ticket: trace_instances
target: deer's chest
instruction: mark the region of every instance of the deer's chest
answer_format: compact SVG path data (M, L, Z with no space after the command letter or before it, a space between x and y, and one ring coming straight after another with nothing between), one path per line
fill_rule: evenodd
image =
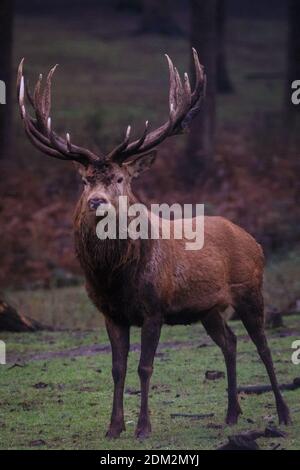
M87 287L88 293L91 299L100 311L106 316L111 318L117 323L141 326L146 315L153 311L149 304L149 296L145 289L145 285L141 285L138 278L130 279L124 274L111 279L104 281L94 279L93 282L88 282Z
M145 274L145 266L147 266L147 262L141 262L141 256L136 256L134 249L129 257L126 245L123 246L121 253L113 249L113 245L108 245L103 250L103 246L90 237L83 238L82 234L75 235L76 247L76 251L80 262L85 274L87 291L89 296L101 313L119 323L141 326L146 315L150 315L158 310L156 307L159 302L159 295L154 285L151 281L152 277Z

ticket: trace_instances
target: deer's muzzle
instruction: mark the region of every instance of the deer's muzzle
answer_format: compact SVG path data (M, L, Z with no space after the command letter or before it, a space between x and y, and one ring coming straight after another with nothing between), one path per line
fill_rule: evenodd
M88 200L88 205L90 210L95 210L102 205L107 204L108 204L108 200L102 197L101 198L95 197L92 198Z

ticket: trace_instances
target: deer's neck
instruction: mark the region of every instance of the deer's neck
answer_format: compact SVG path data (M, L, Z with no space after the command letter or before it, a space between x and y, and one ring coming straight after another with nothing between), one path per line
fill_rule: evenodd
M119 239L118 234L118 224L117 227L117 235L116 239L99 239L96 232L97 222L97 217L92 218L84 211L83 202L79 200L75 215L75 240L76 252L80 262L86 274L90 277L96 274L98 278L111 279L112 276L129 267L133 269L138 270L141 260L145 261L146 258L151 256L152 243L150 239L146 240L138 239L134 240L128 236L126 239ZM138 201L133 197L129 205Z

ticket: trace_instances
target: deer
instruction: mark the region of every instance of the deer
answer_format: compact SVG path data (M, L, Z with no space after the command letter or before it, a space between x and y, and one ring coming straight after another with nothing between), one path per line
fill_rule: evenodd
M264 266L264 257L262 248L250 234L224 217L218 216L204 216L204 243L202 248L196 251L185 251L184 239L176 239L172 236L168 239L100 239L96 234L97 209L108 203L116 207L119 196L127 196L130 204L139 200L132 188L132 181L152 166L156 157L157 146L167 138L187 132L193 118L198 112L205 94L206 76L195 49L192 48L195 76L193 90L187 73L182 78L170 58L166 54L169 70L169 113L167 121L159 127L150 131L148 120L141 136L136 140L130 139L131 129L129 125L122 141L109 153L95 152L73 144L69 132L63 137L53 130L51 122L51 82L56 66L51 69L43 87L43 78L41 74L32 93L24 79L23 68L24 58L20 63L17 76L17 93L21 117L27 137L37 149L50 157L74 162L80 174L84 187L76 207L74 218L75 250L84 273L87 293L98 310L103 314L112 352L112 375L114 387L111 418L106 437L110 439L118 438L125 429L123 399L128 355L130 347L130 327L136 326L141 328L141 348L138 371L140 382L140 409L134 436L139 439L147 438L151 433L151 427L148 395L154 360L163 325L183 325L201 322L207 333L222 351L227 371L228 399L226 422L229 426L236 424L241 413L238 397L236 366L237 337L228 324L224 312L230 305L245 327L267 371L274 395L280 424L290 424L290 413L279 388L264 328L264 304L262 290ZM35 117L28 113L26 105L27 100L31 104Z

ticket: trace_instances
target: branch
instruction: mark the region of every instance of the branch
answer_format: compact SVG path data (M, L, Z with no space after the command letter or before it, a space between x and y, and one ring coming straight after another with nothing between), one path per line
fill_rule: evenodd
M256 385L252 386L244 386L238 387L238 393L255 394L259 394L268 392L272 391L272 389L271 385ZM299 388L300 388L300 377L295 377L292 383L286 383L279 385L280 390L295 390Z

